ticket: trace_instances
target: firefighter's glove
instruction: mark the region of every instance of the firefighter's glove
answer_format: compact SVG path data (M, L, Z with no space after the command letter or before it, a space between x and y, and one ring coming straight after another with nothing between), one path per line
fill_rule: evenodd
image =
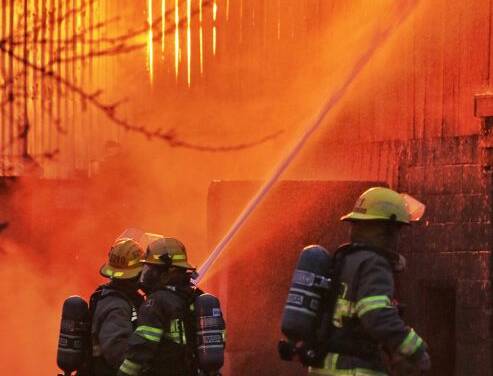
M318 355L315 350L311 349L309 349L305 347L305 348L300 349L299 354L298 352L299 359L303 366L307 367L311 366L315 366L319 363L319 359Z

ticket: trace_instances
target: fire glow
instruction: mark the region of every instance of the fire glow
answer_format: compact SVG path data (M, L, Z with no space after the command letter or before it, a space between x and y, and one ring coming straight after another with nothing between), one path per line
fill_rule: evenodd
M217 52L218 28L218 14L219 6L217 0L210 2L206 0L178 0L167 2L163 0L159 1L160 5L157 11L160 16L154 19L154 0L147 0L147 21L148 29L147 36L146 65L151 85L155 82L155 74L161 71L160 65L167 64L172 64L176 83L180 80L180 65L186 54L186 78L187 86L191 88L194 64L199 64L200 76L204 73L205 56L209 53L215 56ZM162 57L159 62L154 59L154 42L159 43ZM199 58L193 60L194 40L197 40ZM172 51L166 50L166 39L169 34L172 39ZM166 59L166 53L172 53L172 59ZM228 0L227 5L228 19L230 6ZM199 19L197 23L193 22L195 15ZM206 39L210 47L204 48ZM170 21L166 19L170 16Z
M187 82L189 88L191 85L191 0L187 0Z
M153 4L152 0L148 0L148 25L149 29L148 36L148 67L150 80L151 84L153 83L154 79L154 63L153 40Z
M166 0L162 0L161 7L161 20L162 18L161 26L162 24L161 33L161 50L163 58L165 57L165 45L166 37L165 39L166 33Z

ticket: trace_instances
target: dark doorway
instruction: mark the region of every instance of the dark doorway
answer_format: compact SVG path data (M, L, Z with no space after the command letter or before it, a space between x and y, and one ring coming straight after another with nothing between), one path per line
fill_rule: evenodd
M423 281L420 285L423 296L423 302L422 311L418 313L421 319L419 321L423 326L420 331L429 346L429 350L432 361L432 367L430 374L437 376L450 376L455 375L455 356L456 332L455 328L456 316L456 290L455 286L449 286L436 282Z

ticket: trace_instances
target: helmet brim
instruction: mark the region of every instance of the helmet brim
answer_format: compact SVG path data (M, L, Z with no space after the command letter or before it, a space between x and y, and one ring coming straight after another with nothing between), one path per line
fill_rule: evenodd
M391 221L388 217L384 216L372 215L361 213L356 212L352 212L340 218L341 221L368 221L372 220L377 221L385 221L389 222ZM396 220L393 222L397 222L403 224L408 224L411 222L405 221Z
M109 265L105 263L100 269L100 274L105 277L109 278L122 279L129 279L137 277L142 270L142 265L140 264L132 268L126 269L116 268Z
M193 266L186 261L177 261L179 262L174 262L170 265L174 266L192 270L196 270L196 267ZM163 262L159 260L142 260L140 261L144 264L157 265L163 265Z

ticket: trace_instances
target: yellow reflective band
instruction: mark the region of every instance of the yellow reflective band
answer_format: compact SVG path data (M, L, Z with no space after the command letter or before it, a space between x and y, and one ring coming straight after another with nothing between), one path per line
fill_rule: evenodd
M354 303L348 300L340 298L338 298L336 302L336 306L334 311L333 320L333 325L339 328L343 327L342 321L344 317L351 317L354 315L354 311L353 307Z
M139 326L135 331L136 334L148 340L155 342L160 342L162 334L163 334L163 330L161 329L148 326Z
M422 345L423 341L416 333L412 328L409 333L399 347L399 352L404 355L409 356L415 353L420 346Z
M142 325L138 327L137 326L137 330L141 329L146 331L161 335L163 332L163 330L162 329L149 326Z
M135 376L139 374L142 367L142 366L127 359L126 358L120 367L119 370L124 373L131 376Z
M123 275L125 273L121 272L115 272L113 275L113 276L118 277Z
M169 333L165 333L165 336L170 340L178 344L185 344L187 343L185 333L183 322L183 321L179 319L176 319L171 321L170 325L170 329Z
M379 295L375 296L371 296L360 299L355 306L355 310L357 314L360 318L365 314L369 312L377 309L390 308L392 307L389 296L384 295Z
M309 376L313 375L322 376L389 376L385 373L379 372L368 369L356 368L351 369L331 370L322 369L309 367L308 374Z
M369 369L360 368L344 369L337 369L337 362L340 355L336 353L328 353L324 360L324 364L323 368L319 368L311 367L308 368L308 375L336 376L388 376L384 373L380 372Z
M186 260L187 258L186 256L182 254L183 255L176 254L178 255L172 255L171 259L174 261L177 260Z
M329 353L326 357L325 362L325 366L324 368L332 369L336 369L337 367L337 363L339 356L339 354L333 353L335 354Z

